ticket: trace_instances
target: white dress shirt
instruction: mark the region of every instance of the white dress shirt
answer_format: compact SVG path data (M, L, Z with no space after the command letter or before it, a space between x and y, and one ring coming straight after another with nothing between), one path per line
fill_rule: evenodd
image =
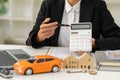
M65 0L65 4L63 16L62 20L62 24L67 24L71 25L73 23L79 23L79 19L80 15L79 17L80 13L80 2L82 1L80 1L75 5L73 7L69 4L67 0ZM58 44L59 46L64 47L69 46L69 42L70 32L70 27L63 27L61 26L59 35Z

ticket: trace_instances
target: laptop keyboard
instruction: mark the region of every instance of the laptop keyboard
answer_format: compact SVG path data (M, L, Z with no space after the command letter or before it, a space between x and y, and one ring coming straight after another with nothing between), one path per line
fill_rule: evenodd
M11 55L15 56L18 60L30 58L31 56L29 54L24 51L20 49L16 49L12 50L5 50L11 53Z
M9 66L13 65L16 61L12 56L5 51L0 51L0 66Z

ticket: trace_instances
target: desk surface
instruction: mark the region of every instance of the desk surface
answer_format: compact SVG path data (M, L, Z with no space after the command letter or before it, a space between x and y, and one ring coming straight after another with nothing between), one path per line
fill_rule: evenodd
M19 75L15 73L13 74L13 78L10 79L11 80L120 80L120 72L116 72L104 71L98 71L97 75L91 75L88 73L69 73L65 72L68 70L64 69L61 69L60 72L54 73L49 73L37 74L29 76L21 75ZM29 53L29 54L33 56L36 55L41 54L45 54L48 49L48 47L43 48L39 49L34 49L28 46L22 45L0 45L0 49L22 49ZM5 79L0 77L0 80L9 80L9 79Z

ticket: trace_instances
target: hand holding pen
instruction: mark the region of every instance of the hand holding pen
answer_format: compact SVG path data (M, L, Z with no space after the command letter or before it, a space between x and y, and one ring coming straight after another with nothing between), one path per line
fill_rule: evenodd
M46 18L42 23L40 26L40 29L37 35L36 42L39 42L51 37L52 36L53 36L57 27L60 26L66 27L70 27L70 25L64 24L60 24L57 22L49 23L50 19L51 18Z
M70 27L70 25L64 24L59 24L58 22L48 23L50 22L50 18L46 18L42 23L40 26L40 29L37 35L36 41L39 42L51 37L52 36L53 36L57 27L60 26L66 27Z
M68 27L70 27L70 25L68 24L62 24L58 23L56 26ZM49 24L49 22L44 22L41 24Z
M49 38L54 35L55 31L55 30L57 27L58 22L49 23L50 19L51 18L46 18L40 26L40 29L38 33L36 38L36 42L40 42L48 38ZM49 24L46 24L47 23Z

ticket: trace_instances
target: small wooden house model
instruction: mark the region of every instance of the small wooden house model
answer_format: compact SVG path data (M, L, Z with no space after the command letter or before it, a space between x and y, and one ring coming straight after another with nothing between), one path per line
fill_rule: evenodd
M92 57L89 55L91 54L85 53L82 55L78 58L77 58L72 55L71 55L67 57L63 60L63 68L68 68L81 69L93 69L94 67L94 61Z
M73 55L69 55L71 56L66 57L63 62L63 67L66 68L77 68L77 62L78 64L77 60L78 61Z
M94 61L92 57L89 55L91 54L85 53L84 54L79 57L81 58L78 58L78 69L93 69L94 67Z

